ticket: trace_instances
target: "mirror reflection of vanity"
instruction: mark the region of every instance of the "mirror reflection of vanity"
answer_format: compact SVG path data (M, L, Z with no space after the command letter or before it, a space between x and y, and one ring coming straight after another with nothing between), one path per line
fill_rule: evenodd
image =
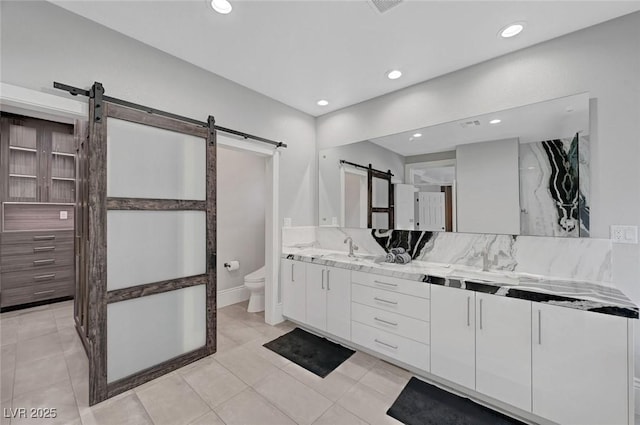
M486 114L319 151L319 226L326 226L505 234L580 237L589 236L589 94L583 93L575 95Z

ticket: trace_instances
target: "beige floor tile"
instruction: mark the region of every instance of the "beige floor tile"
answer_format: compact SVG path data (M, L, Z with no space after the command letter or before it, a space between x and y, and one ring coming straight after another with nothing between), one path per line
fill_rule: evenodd
M69 374L72 380L83 379L88 379L89 368L88 359L86 354L83 349L78 350L66 352L65 351L64 356L66 361Z
M16 349L17 343L3 345L0 349L0 369L3 373L9 370L15 369L16 357Z
M368 386L385 395L397 397L408 382L412 375L407 371L385 362L381 361L374 366L360 381L360 383Z
M210 412L192 422L191 423L190 425L225 425L223 421L213 412Z
M35 424L62 424L67 425L79 419L79 414L72 388L70 382L67 380L45 388L24 394L13 399L13 408L24 407L28 409L33 408L56 409L56 418L47 420L30 418L22 419L11 419L11 425Z
M214 410L226 425L296 425L293 421L278 409L253 390L249 388L219 406Z
M359 380L380 360L363 352L356 351L352 356L339 366L336 370L337 371L352 378L352 379Z
M223 335L227 337L233 341L239 344L243 344L252 340L262 337L262 335L259 331L252 327L246 325L242 323L236 323L220 327L218 333Z
M3 410L1 415L0 413L0 425L10 425L11 420L10 418L11 414L11 410L10 410L8 414L5 415L5 413L4 409L8 409L12 409L11 400L7 400L9 401L3 401L2 404L2 408Z
M17 342L18 330L18 325L16 324L14 325L9 325L4 328L0 331L0 345L4 347L4 346L14 344Z
M35 322L52 321L53 319L53 314L48 304L42 306L34 307L29 309L19 310L18 319L18 324L21 325L27 324Z
M215 359L232 373L249 385L253 385L263 378L279 370L278 368L254 352L242 347L238 347L223 353L216 354Z
M81 379L72 379L71 381L74 393L78 407L82 413L82 409L89 407L89 382L88 377Z
M138 397L151 417L155 425L185 425L203 415L210 410L206 404L180 376L179 374L173 374L168 378L160 381L153 385L148 387L141 391L137 392Z
M26 363L18 363L16 368L14 386L14 397L26 393L51 386L62 381L66 381L70 384L70 378L67 370L67 366L63 354L58 354L52 356Z
M332 402L314 390L298 381L288 374L282 371L279 371L266 377L254 385L254 390L264 397L276 406L300 425L310 425L326 411L332 404Z
M132 424L139 425L153 425L151 419L135 393L130 393L125 396L112 401L108 400L91 408L93 423L97 425ZM83 414L83 423L89 422L86 414Z
M242 381L217 362L212 361L207 364L197 367L192 368L182 375L187 382L210 407L215 407L228 400L245 389L248 386Z
M57 326L52 316L49 320L35 320L31 322L27 322L19 324L18 328L17 337L18 341L21 341L54 333L57 333Z
M224 335L219 332L217 334L217 348L216 353L220 353L228 351L239 346L239 344Z
M310 387L332 401L336 401L346 393L351 388L357 383L357 381L335 370L324 378L320 377L296 364L292 363L281 369L295 378L304 384Z
M16 348L16 363L18 367L23 364L48 357L62 354L62 348L60 344L57 332L23 340L18 341Z
M320 417L313 425L368 425L368 423L354 415L345 409L340 406L335 404Z
M395 400L395 397L386 396L371 388L365 385L358 383L343 396L338 402L339 405L372 425L400 424L400 422L386 415L386 412Z

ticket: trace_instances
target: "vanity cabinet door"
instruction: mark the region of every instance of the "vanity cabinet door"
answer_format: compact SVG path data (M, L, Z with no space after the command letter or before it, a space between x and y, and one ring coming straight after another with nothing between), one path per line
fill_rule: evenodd
M532 320L533 325L532 348L533 413L558 423L570 425L628 424L629 382L627 335L628 319L615 316L544 304L533 303Z
M351 282L349 270L331 267L327 267L326 277L327 301L327 332L347 340L351 339Z
M306 264L306 271L307 288L306 293L306 323L320 330L325 331L327 327L327 312L326 279L326 267L314 264Z
M475 292L435 285L431 285L431 373L474 390L475 388Z
M283 259L281 262L281 276L283 307L283 315L296 321L305 322L306 318L306 300L305 263L297 261Z
M523 300L491 295L476 292L476 391L527 411L531 411L531 302Z

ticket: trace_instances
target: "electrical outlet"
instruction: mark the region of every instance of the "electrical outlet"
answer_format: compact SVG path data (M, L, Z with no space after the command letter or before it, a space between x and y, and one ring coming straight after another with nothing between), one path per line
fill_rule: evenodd
M613 243L630 244L638 244L638 227L630 225L611 225L610 231L611 235L610 237Z
M68 218L68 212L66 211L59 211L59 219L62 220L67 220Z

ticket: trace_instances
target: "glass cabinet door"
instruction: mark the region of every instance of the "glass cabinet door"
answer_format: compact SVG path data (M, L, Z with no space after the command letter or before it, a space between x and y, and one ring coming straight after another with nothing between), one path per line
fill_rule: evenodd
M41 143L38 144L37 129L23 124L15 120L8 119L3 127L7 129L8 137L7 192L7 197L8 201L17 202L39 202L41 194L39 183L42 179L40 163L41 159Z
M55 130L51 132L51 150L50 155L51 159L50 180L48 183L47 192L49 202L58 203L74 203L76 199L75 190L75 161L76 155L74 135L72 134L59 132Z

